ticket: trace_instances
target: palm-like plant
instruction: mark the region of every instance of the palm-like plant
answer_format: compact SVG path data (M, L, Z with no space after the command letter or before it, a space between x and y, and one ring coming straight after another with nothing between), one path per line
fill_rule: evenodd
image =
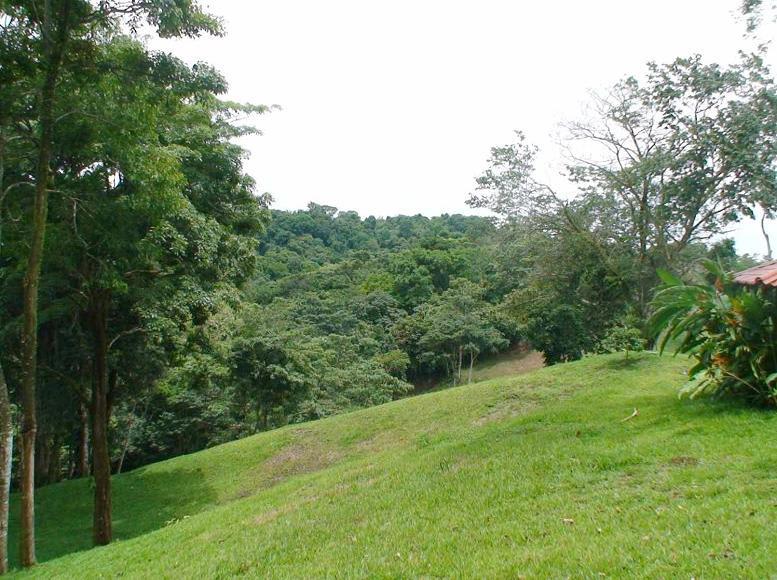
M709 285L688 285L667 272L660 272L663 283L653 301L654 312L648 326L659 339L659 348L661 352L670 344L677 353L691 354L696 362L689 372L690 380L680 393L694 397L704 395L736 395L758 404L777 406L777 290L769 287L746 287L733 284L730 276L715 262L708 261L703 264L714 278L714 283Z

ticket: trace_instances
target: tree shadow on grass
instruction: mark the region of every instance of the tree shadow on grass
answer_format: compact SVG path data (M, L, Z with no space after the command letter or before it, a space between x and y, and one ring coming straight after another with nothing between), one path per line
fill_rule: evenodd
M699 414L712 415L743 416L752 419L777 420L777 414L773 408L763 405L757 404L732 394L728 394L717 398L712 396L695 398L683 397L681 399L685 404L686 410Z
M610 358L603 362L601 366L604 368L612 370L627 370L636 368L640 366L645 362L645 358L636 353L620 353L614 358Z
M193 515L216 503L216 494L205 482L205 477L199 469L173 469L165 472L142 469L113 477L113 523L115 540L124 540L151 532L187 515ZM43 487L36 490L36 529L38 562L42 562L74 552L92 548L92 517L93 485L91 477ZM18 566L18 524L19 496L16 492L12 497L9 533L9 552L12 566Z

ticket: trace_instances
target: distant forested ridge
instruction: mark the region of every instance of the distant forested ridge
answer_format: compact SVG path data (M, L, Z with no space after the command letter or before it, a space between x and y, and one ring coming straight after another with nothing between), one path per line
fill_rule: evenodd
M373 217L361 218L357 213L311 203L305 211L273 211L265 232L258 238L256 267L239 300L222 302L211 318L187 338L187 345L152 388L118 408L116 454L129 467L194 450L257 431L386 402L416 392L413 385L442 380L452 384L466 382L471 363L525 341L542 347L549 363L578 358L583 351L603 350L625 332L628 340L640 340L632 288L615 285L588 243L571 244L568 238L495 222L492 218L462 215ZM729 241L710 248L696 245L686 261L691 264L701 256L714 255L731 263L738 258Z
M414 385L466 382L473 363L522 342L543 349L549 363L577 358L586 350L597 350L612 335L634 326L634 301L628 289L614 284L590 244L514 223L500 224L492 218L465 215L361 217L355 212L312 203L303 211L270 210L262 230L254 238L254 260L244 262L241 289L216 284L206 292L187 285L172 293L147 313L157 323L143 332L122 334L130 367L116 370L112 379L126 386L115 389L111 422L111 462L116 472L294 422L310 420L389 401L418 392ZM40 437L38 481L50 482L80 474L88 460L88 419L84 401L91 386L88 371L64 379L66 368L78 369L79 351L68 343L74 338L88 345L72 321L80 315L53 305L42 327L42 338L48 346L41 378L41 412L45 427ZM689 263L703 255L718 255L730 261L738 259L729 241L709 249L699 245L690 255Z
M123 456L125 468L291 422L314 419L357 408L383 403L414 392L413 382L437 377L454 383L466 380L467 366L484 355L501 351L521 338L519 326L509 322L501 307L506 288L498 281L504 276L494 255L497 229L488 218L456 215L428 218L420 215L361 219L356 213L311 203L306 211L273 211L265 233L258 238L255 271L238 302L224 301L209 321L186 339L189 343L152 389L120 406L116 420L127 428L116 430L130 441L116 440L116 456Z

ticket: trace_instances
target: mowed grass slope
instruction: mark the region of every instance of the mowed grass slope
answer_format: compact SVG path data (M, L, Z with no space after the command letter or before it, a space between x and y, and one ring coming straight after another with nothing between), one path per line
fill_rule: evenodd
M523 375L442 391L312 423L293 426L154 465L115 478L115 529L119 541L109 547L73 552L89 546L90 492L87 482L71 482L39 490L39 555L49 561L22 575L33 577L233 578L240 575L262 577L653 577L769 577L777 573L777 414L719 404L677 400L677 387L683 383L686 360L644 355L596 357ZM624 422L636 407L640 415Z

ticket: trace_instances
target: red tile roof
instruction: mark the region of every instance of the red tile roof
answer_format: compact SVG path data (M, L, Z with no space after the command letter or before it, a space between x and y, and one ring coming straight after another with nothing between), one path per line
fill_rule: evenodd
M758 285L762 284L777 287L777 260L774 260L745 270L736 274L733 280L737 283L748 285Z

